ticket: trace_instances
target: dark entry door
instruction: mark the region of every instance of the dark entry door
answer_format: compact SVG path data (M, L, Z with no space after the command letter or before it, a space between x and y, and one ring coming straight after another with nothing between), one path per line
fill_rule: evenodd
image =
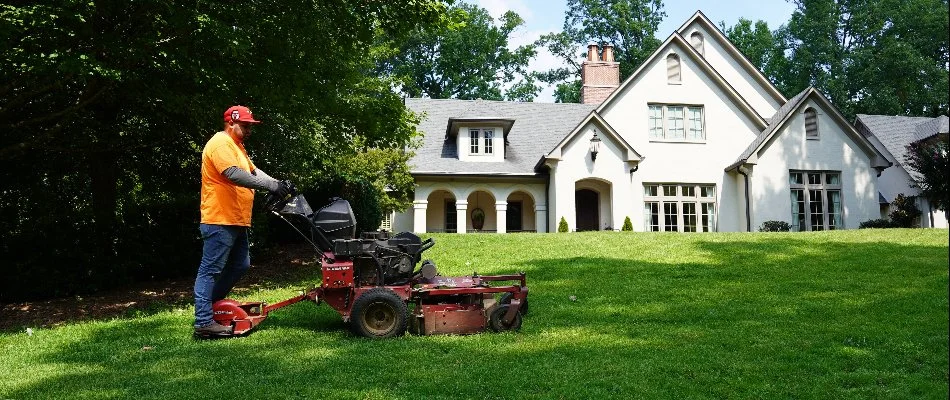
M523 230L522 219L522 202L518 201L509 201L508 203L506 215L506 231L515 232Z
M599 230L599 196L597 192L587 189L582 189L575 192L575 203L577 231Z

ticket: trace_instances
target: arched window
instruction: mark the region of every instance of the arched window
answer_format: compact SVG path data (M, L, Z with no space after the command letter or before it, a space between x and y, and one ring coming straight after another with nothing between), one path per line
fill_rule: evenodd
M692 46L696 51L702 55L704 55L704 38L702 34L698 32L693 32L690 37L690 42Z
M809 107L805 110L804 114L805 118L805 124L806 138L811 139L818 139L819 135L818 128L817 113L814 108Z
M681 72L680 59L678 55L674 54L669 54L667 58L668 83L673 84L677 84L681 83Z

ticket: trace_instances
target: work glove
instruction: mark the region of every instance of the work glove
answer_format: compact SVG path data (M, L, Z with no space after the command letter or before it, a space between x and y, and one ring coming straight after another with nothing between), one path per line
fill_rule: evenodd
M285 201L296 195L297 193L296 189L294 184L287 180L279 181L277 187L272 192L276 198L280 201Z

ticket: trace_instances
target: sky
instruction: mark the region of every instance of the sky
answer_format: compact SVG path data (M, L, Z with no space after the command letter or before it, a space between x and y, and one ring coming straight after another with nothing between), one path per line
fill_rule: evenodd
M764 20L772 31L787 22L795 8L794 4L785 0L723 0L719 1L677 0L665 0L663 9L667 15L659 26L656 35L662 42L699 9L717 26L722 21L728 26L732 26L742 17L753 21ZM561 31L563 24L566 7L566 0L465 0L487 10L496 19L508 10L515 11L525 20L525 24L512 34L509 46L513 48L534 41L543 34ZM562 62L543 49L539 49L538 55L529 66L531 70L542 71L562 66ZM546 87L534 101L538 102L553 102L553 87Z

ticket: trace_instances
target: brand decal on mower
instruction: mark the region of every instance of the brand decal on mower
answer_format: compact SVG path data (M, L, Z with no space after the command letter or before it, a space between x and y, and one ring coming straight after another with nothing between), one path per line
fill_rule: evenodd
M222 310L213 311L215 315L220 315L225 314L230 315L234 313L231 311Z

